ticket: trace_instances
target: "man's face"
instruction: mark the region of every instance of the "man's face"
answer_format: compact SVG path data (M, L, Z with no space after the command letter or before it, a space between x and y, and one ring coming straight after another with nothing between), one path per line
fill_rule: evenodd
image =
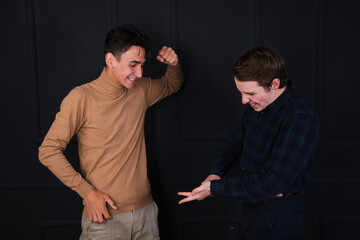
M121 55L120 60L116 60L115 56L111 62L111 67L108 63L108 74L116 81L128 89L132 89L135 85L136 79L142 77L143 70L143 66L145 62L145 50L138 46L131 46L128 50Z
M266 108L269 105L276 99L275 92L271 87L268 91L263 87L259 85L257 81L238 81L235 76L235 81L237 89L241 92L242 96L242 103L245 104L249 104L255 111L259 112Z

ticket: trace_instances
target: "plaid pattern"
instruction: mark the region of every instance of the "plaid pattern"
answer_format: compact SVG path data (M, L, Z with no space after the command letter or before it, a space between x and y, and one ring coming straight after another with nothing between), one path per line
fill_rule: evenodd
M224 195L245 202L255 202L267 199L278 193L303 193L309 180L311 160L314 154L319 137L319 119L311 106L306 100L295 94L294 88L289 84L286 91L261 112L256 112L249 106L243 116L242 122L236 131L227 138L219 150L210 173L223 177L231 166L238 160L240 161L240 168L236 176L216 180L211 182L211 192L216 195Z

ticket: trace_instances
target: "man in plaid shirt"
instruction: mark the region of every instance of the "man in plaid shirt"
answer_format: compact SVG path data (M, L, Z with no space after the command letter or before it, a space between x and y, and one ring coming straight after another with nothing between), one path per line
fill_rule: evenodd
M287 78L284 59L275 49L260 47L249 51L239 59L233 68L234 77L237 88L242 93L242 104L249 104L244 114L241 123L235 132L226 139L218 152L208 176L199 187L190 192L179 192L179 195L187 196L179 202L180 204L194 200L201 200L211 195L218 195L227 196L243 202L243 210L240 223L239 234L239 239L253 240L258 239L302 239L304 222L302 205L298 196L304 193L309 180L311 160L314 154L319 137L319 121L317 115L311 105L303 98L296 94L291 82ZM240 161L240 167L236 176L223 178L227 171L231 168L235 161Z

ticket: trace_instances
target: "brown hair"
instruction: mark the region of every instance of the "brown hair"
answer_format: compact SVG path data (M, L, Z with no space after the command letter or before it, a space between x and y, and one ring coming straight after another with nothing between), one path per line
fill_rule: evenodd
M151 47L151 39L147 36L142 34L137 28L130 24L122 24L122 25L114 28L109 31L106 36L105 41L104 48L104 52L106 55L109 51L111 53L119 59L123 53L130 49L131 46L138 46L144 48L145 52L146 58L150 55Z
M251 50L246 53L238 60L233 68L233 73L238 81L257 81L259 85L264 87L265 89L269 89L274 78L278 78L280 80L280 84L279 89L287 85L287 75L285 66L285 62L283 58L278 51L271 48L265 47L258 47Z

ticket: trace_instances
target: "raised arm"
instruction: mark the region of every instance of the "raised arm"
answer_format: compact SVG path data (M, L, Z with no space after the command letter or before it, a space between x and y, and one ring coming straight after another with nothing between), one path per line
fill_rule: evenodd
M147 100L148 106L150 106L164 98L178 91L181 87L183 83L183 73L180 64L178 56L174 50L170 47L165 46L160 49L156 59L162 63L167 64L167 68L166 72L162 78L156 79L148 79L146 82Z

